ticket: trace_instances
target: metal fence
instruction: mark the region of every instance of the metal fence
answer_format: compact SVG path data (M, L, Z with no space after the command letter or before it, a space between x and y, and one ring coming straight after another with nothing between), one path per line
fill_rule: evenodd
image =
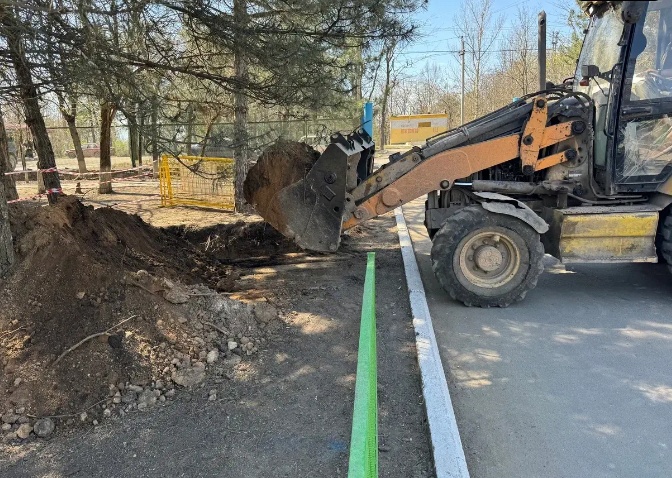
M234 173L234 160L230 158L222 158L191 156L181 156L177 158L166 155L162 155L160 162L159 173L161 202L162 206L194 206L214 208L233 211L235 204Z
M219 122L212 124L197 122L189 124L158 122L155 137L151 125L145 124L143 130L143 155L151 155L153 148L151 139L156 138L158 150L189 155L201 155L213 157L233 156L234 123L226 122ZM312 146L318 146L328 141L330 135L335 132L349 133L359 126L359 120L350 118L304 118L296 119L257 121L247 122L247 146L253 156L278 139L282 139L306 142ZM73 145L68 128L64 123L48 125L49 136L57 158L72 156ZM129 156L129 126L120 122L112 126L112 147L116 156ZM82 144L90 143L99 144L99 127L82 124L77 126ZM23 132L15 140L20 148L29 137L28 132ZM209 154L207 150L216 151L216 154Z
M308 119L273 121L254 121L248 122L246 127L247 147L252 157L256 157L265 148L279 139L302 141L314 146L320 146L328 143L330 135L335 132L350 132L360 125L352 119L338 118L324 118L322 119ZM159 124L158 136L161 150L196 155L224 157L232 156L235 147L233 123L222 123L210 125L199 123L191 124L187 135L187 125L181 124Z

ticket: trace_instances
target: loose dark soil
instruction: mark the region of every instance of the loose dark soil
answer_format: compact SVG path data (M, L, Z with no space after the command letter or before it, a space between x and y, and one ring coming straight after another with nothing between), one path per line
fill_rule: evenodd
M297 256L292 252L273 256L281 265L270 266L268 259L258 267L245 269L236 283L242 297L262 296L282 310L282 328L276 330L253 360L243 360L229 377L211 375L201 387L185 390L169 405L104 422L102 426L69 432L50 441L38 441L0 451L0 474L6 478L66 476L71 477L239 477L254 478L310 476L346 477L354 395L361 302L367 251L377 251L377 290L380 462L380 477L428 478L433 476L410 313L403 270L393 217L380 217L361 226L352 234L345 237L338 254ZM197 231L186 231L203 250L208 235L199 236ZM217 390L217 400L208 401L210 390Z
M205 295L220 291L232 291L241 269L233 264L241 253L245 258L266 257L278 251L278 235L265 236L263 224L220 226L204 235L196 234L193 241L173 231L154 228L137 217L109 208L92 209L71 197L64 197L56 207L42 207L25 203L12 205L10 212L17 256L16 266L3 281L0 299L0 414L21 407L34 416L75 415L108 397L109 385L130 382L143 386L159 378L166 380L164 369L178 351L197 360L200 350L217 345L217 333L192 320L200 311L186 305L176 305L164 299L160 290L151 290L129 283L129 275L143 269L155 281L169 279L170 284L206 284ZM137 316L106 336L88 342L67 355L55 366L54 361L68 348L89 335L102 332L131 316ZM208 235L212 247L227 252L212 256L200 239ZM233 317L226 327L232 334L239 332ZM219 337L223 351L227 354L226 337ZM179 320L186 315L189 321Z
M111 477L126 476L243 477L346 476L354 394L361 300L367 251L377 251L380 476L424 478L433 476L403 268L392 218L378 218L347 233L337 254L306 253L255 217L179 209L169 211L143 210L144 217L167 226L166 218L189 219L190 227L155 228L135 216L108 208L92 209L67 196L54 208L19 202L10 209L18 264L2 282L0 297L0 414L21 413L34 424L34 417L55 415L56 431L46 440L31 435L27 440L8 439L18 425L3 431L0 443L0 474L4 477ZM169 398L141 411L137 403L114 404L110 390L130 390L130 384L150 392L158 391L159 380L165 384L160 393ZM203 353L217 348L220 362L207 365L207 376L197 385L182 387L171 382L172 375L203 359ZM84 343L55 364L56 358L86 336L104 331L130 316L137 316L108 335ZM170 303L165 297L173 288L194 294L183 304ZM255 344L253 350L229 349L228 345L245 337ZM194 227L197 223L218 225Z
M171 227L167 230L198 246L199 250L210 258L225 264L236 264L245 263L257 265L262 263L263 259L274 258L280 260L282 255L301 252L300 248L292 241L286 238L265 222L251 222L240 221L230 224L224 224L202 228Z

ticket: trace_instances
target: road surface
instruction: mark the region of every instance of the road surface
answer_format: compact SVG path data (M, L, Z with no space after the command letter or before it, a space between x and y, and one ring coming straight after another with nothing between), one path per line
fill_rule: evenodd
M451 300L434 279L429 256L431 245L423 226L424 198L403 207L414 245L470 471L472 478L509 478L601 477L666 478L672 477L672 276L664 266L645 264L561 266L548 256L547 267L537 286L524 301L505 309L468 308Z

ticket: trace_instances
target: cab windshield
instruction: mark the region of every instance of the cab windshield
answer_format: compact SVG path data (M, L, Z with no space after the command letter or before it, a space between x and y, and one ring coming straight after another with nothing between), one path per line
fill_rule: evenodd
M574 84L578 85L582 77L581 70L581 65L594 65L598 67L601 73L606 73L610 72L618 61L621 49L619 42L622 36L624 24L620 18L620 14L609 7L602 15L594 15L591 19L580 56L578 61ZM599 83L609 83L609 78L605 75L605 78L594 78Z

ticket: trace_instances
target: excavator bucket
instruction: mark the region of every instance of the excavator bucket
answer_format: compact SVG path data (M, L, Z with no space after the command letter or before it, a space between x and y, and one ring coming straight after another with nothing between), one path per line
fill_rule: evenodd
M369 173L373 162L374 143L366 133L358 132L346 136L339 134L332 135L330 143L308 170L307 166L297 174L296 166L288 166L286 161L270 161L263 157L250 169L245 184L245 198L268 223L284 235L293 240L302 248L317 251L335 251L339 248L343 219L349 201L348 192L357 185L358 177ZM296 147L297 143L285 143L285 147Z

